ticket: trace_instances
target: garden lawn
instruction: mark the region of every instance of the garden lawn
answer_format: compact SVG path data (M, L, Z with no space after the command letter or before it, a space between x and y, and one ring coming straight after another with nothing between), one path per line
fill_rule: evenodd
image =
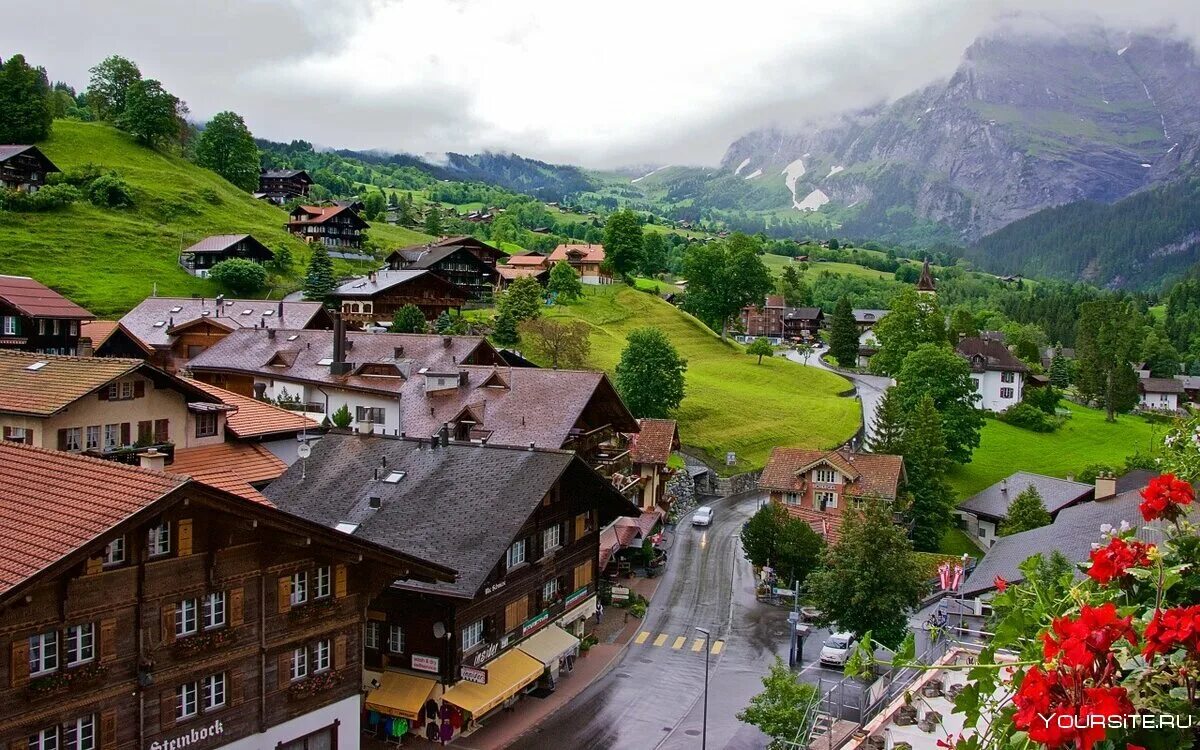
M773 274L778 275L782 274L783 269L789 266L794 266L799 273L801 279L810 282L816 278L824 271L837 275L854 276L875 280L894 280L894 274L880 271L855 264L838 262L808 262L808 270L800 271L802 264L794 262L791 258L785 256L766 253L760 256L764 263Z
M965 531L955 527L950 527L943 536L939 550L941 554L950 555L960 558L964 553L974 557L980 557L983 553L979 546L973 543Z
M760 366L735 343L723 341L700 321L652 295L618 284L604 287L587 287L584 298L572 304L548 309L547 316L582 320L592 327L590 365L613 373L628 333L638 327L653 326L663 331L687 361L686 396L677 414L683 443L701 453L715 466L731 473L762 469L772 448L779 445L830 449L841 444L856 432L860 424L860 407L854 398L838 395L851 389L850 383L837 374L796 364L781 357L765 359ZM736 452L737 465L724 468L726 451Z
M1103 411L1064 402L1073 415L1057 431L1050 433L1035 433L989 418L982 432L980 446L975 450L970 463L951 471L949 480L957 496L962 500L1016 471L1021 470L1058 477L1077 473L1087 465L1097 463L1109 464L1119 469L1129 455L1138 452L1151 452L1157 441L1165 432L1166 425L1153 425L1137 415L1120 415L1115 423L1106 423Z

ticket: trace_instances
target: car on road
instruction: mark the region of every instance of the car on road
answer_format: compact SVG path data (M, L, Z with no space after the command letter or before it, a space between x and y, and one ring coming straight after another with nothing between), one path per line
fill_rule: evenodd
M692 518L692 526L710 526L712 522L714 513L713 509L709 506L701 506L694 511Z
M844 667L850 655L858 644L850 632L834 632L829 635L822 645L820 656L820 663L824 665Z

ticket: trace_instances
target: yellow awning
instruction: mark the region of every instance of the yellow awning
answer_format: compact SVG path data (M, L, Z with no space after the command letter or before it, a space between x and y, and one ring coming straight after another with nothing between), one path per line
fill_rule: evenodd
M488 675L488 684L482 685L462 680L444 694L443 700L471 713L476 718L483 716L541 676L545 667L541 662L517 649L512 649L485 665Z
M429 698L437 684L435 680L402 673L388 671L383 673L380 679L380 687L372 690L368 693L365 703L366 708L388 715L408 719L415 722L422 707Z
M548 666L552 664L563 655L577 648L580 642L578 638L571 635L556 625L551 625L517 645L519 649Z

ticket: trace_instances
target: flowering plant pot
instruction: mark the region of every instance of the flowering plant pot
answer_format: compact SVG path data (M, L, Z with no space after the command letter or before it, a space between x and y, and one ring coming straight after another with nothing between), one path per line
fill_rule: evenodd
M289 698L297 700L313 696L337 686L341 681L340 675L332 671L329 671L313 675L292 684L288 687Z
M56 695L62 692L100 681L107 675L109 670L107 666L92 663L57 673L32 679L26 688L27 696L31 699L36 699Z
M335 600L331 597L313 600L304 604L293 607L288 614L289 619L293 622L303 622L319 618L328 614L334 610L337 605Z
M198 633L175 641L173 650L176 655L182 657L189 657L197 654L215 649L233 642L236 638L235 634L231 628L224 628L216 631Z

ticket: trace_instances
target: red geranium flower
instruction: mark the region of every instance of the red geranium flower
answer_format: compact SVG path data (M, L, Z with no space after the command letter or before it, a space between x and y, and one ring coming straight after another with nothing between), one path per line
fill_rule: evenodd
M1101 584L1108 584L1111 580L1124 578L1132 567L1148 567L1151 563L1149 553L1155 546L1135 540L1127 541L1119 537L1114 537L1106 547L1096 549L1091 552L1092 564L1088 571L1089 576Z
M1181 647L1192 656L1200 656L1200 605L1180 607L1156 611L1145 631L1146 643L1142 653L1147 659L1157 654L1163 654Z
M1143 501L1140 505L1140 510L1145 520L1150 521L1160 518L1173 521L1179 516L1182 506L1190 504L1194 501L1194 490L1190 484L1168 473L1151 479L1146 488L1141 491Z
M1060 671L1048 672L1036 665L1027 671L1013 699L1016 710L1013 719L1016 728L1027 732L1030 739L1044 744L1052 750L1072 743L1080 750L1090 750L1095 743L1104 740L1106 730L1103 722L1089 717L1125 716L1135 711L1124 688L1116 686L1082 687L1085 678L1078 674L1065 674Z
M1007 590L1008 582L1002 576L998 575L994 578L993 582L995 587L999 593L1003 593Z
M1137 637L1132 628L1132 617L1118 618L1114 604L1110 602L1098 607L1084 605L1078 618L1062 617L1054 620L1050 632L1043 634L1044 655L1047 660L1057 659L1062 665L1092 675L1100 674L1112 661L1111 647L1119 640L1124 639L1133 644L1137 643Z

